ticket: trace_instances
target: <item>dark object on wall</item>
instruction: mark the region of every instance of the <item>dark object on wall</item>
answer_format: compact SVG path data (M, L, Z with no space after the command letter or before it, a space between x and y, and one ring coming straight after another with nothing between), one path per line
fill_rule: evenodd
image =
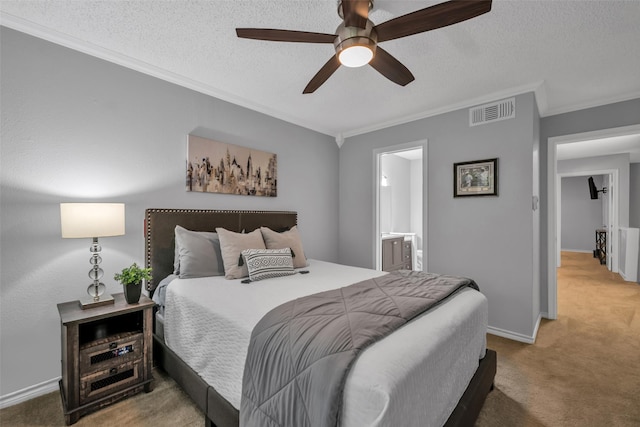
M601 192L605 194L607 193L607 188L605 187L604 186L602 190L597 190L597 189L594 182L593 177L589 177L588 180L590 194L590 198L593 199L598 199L598 193Z
M498 196L498 158L454 163L453 167L454 189L454 197L483 196Z

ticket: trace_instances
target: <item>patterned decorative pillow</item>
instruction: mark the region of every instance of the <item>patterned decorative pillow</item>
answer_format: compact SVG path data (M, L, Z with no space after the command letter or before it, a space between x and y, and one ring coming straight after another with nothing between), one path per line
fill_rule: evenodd
M248 270L250 281L256 281L271 278L285 276L295 274L291 252L290 248L282 249L247 249L242 251L243 258Z

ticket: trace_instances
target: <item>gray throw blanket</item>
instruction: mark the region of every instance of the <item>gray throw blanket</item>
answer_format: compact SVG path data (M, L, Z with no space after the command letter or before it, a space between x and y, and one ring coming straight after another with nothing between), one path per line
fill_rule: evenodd
M438 303L462 287L468 286L479 289L472 279L409 271L398 271L380 277L363 281L353 285L304 297L282 304L265 315L253 330L244 371L240 418L240 427L313 427L337 426L342 403L342 393L347 374L357 355L369 345L379 340Z

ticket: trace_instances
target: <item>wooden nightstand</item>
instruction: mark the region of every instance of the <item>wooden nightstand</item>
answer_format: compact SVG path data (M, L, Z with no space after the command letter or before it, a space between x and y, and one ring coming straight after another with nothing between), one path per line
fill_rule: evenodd
M67 425L77 422L79 418L91 412L144 390L149 393L153 389L152 364L152 321L154 302L142 295L138 304L126 304L123 293L113 295L115 300L113 304L83 310L78 301L74 301L58 304L61 323L62 357L62 377L59 383L65 418Z

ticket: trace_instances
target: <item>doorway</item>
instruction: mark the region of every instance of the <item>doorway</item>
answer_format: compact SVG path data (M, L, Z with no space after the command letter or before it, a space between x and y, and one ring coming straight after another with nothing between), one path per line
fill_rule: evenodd
M401 268L421 271L426 269L426 246L425 242L426 210L426 141L412 143L374 150L374 172L375 215L374 238L375 245L374 258L374 265L377 270L388 270L390 256L383 248L383 243L393 240L398 246L402 246L403 250L397 252L394 268ZM383 254L385 259L383 264Z
M614 237L610 231L618 229L618 215L617 211L618 201L617 187L618 175L618 170L586 170L577 172L558 172L557 203L557 216L556 223L557 227L558 243L556 250L556 267L561 267L561 253L562 249L572 252L592 252L594 256L603 257L602 261L610 271L618 272L618 256L613 243ZM587 190L589 177L598 179L597 199L600 203L590 207L594 203ZM578 202L569 194L569 200L563 198L564 191L562 183L567 183L569 179L576 183L571 193L575 194L579 190ZM598 237L602 235L606 236L603 242L605 246L600 254L595 253ZM563 221L563 212L569 215L570 220ZM565 230L563 222L569 225L570 230ZM589 233L584 233L587 228ZM600 233L595 232L600 229Z
M605 138L640 134L640 125L634 125L617 128L607 129L598 131L567 135L549 138L548 143L547 168L547 219L548 223L547 238L547 319L557 319L557 270L560 240L558 236L558 208L559 204L558 193L558 188L560 181L557 162L558 154L558 146L562 144L591 141ZM612 214L615 227L619 226L619 184L618 171L616 170L609 184L613 189L613 210ZM617 228L611 234L611 247L617 250ZM617 271L616 258L612 262L612 267ZM604 155L613 153L601 153L598 155ZM602 171L608 175L610 171Z

